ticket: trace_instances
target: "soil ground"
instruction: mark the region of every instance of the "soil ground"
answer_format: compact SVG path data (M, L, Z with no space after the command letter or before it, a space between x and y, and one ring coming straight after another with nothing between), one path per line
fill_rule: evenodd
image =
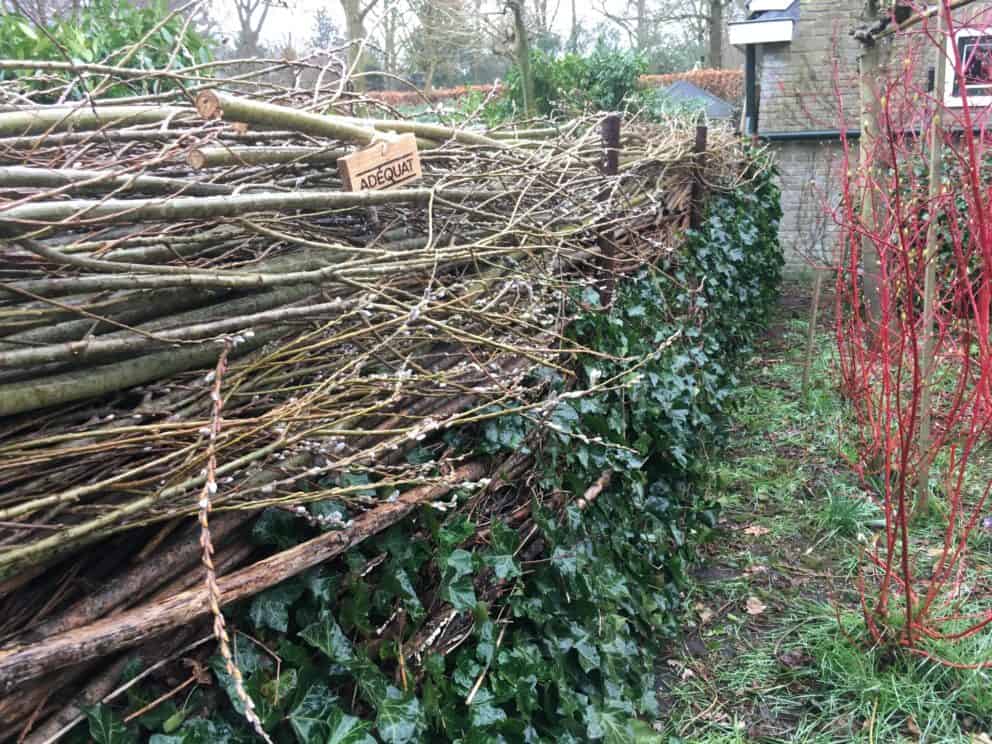
M705 547L692 596L688 631L659 664L662 717L654 726L669 743L728 744L735 742L942 742L992 742L992 681L988 672L956 670L912 658L898 658L867 643L856 580L862 548L880 526L881 513L851 469L853 427L837 390L834 345L830 332L832 299L826 295L814 340L809 388L803 391L803 369L808 345L809 283L789 285L771 326L741 374L741 391L731 420L727 447L713 455L706 488L723 505L719 536ZM991 659L992 638L987 633L956 652ZM916 536L924 546L939 535L934 525L924 525ZM979 570L989 554L989 536L979 536Z

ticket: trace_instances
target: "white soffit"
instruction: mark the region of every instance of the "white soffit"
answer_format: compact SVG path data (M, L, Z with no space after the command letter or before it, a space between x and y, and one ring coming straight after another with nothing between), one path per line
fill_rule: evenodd
M783 11L787 9L791 6L793 0L750 0L747 5L747 9L748 13L752 13L768 11Z
M756 44L792 42L795 23L792 19L778 19L763 21L759 19L728 24L730 44L734 46L744 46Z

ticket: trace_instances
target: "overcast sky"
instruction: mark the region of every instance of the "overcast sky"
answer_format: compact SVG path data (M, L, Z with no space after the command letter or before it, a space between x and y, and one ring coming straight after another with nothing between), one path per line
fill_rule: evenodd
M344 17L339 0L275 0L266 18L265 26L262 31L262 43L271 46L278 46L291 37L295 45L302 46L311 36L314 16L319 8L324 7L329 11L339 29L344 28ZM213 0L213 14L224 32L233 36L238 31L238 23L233 0ZM602 16L594 10L591 0L577 0L576 5L580 23L592 24L602 20ZM562 0L555 15L554 26L565 33L571 24L571 0ZM621 8L624 0L606 0L607 7ZM550 7L556 7L549 2Z

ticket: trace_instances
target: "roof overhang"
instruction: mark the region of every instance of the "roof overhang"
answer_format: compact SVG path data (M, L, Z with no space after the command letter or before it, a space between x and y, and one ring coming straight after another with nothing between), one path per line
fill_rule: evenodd
M747 4L747 11L749 15L755 13L769 11L784 11L790 8L794 0L750 0Z
M791 19L772 19L766 20L759 18L754 20L742 21L728 24L730 44L736 47L741 47L756 44L791 42L794 37L795 21Z

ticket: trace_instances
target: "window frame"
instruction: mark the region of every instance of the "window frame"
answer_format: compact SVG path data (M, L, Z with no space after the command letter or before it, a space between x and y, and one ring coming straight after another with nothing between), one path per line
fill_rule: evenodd
M985 27L970 27L957 30L953 35L948 37L946 51L948 62L948 71L945 79L944 104L949 107L958 108L963 107L963 98L957 89L958 79L953 64L956 48L960 49L962 39L977 37L986 37L988 45L992 49L992 26ZM981 95L973 94L968 94L967 99L970 107L992 106L992 76L985 87L988 93Z

